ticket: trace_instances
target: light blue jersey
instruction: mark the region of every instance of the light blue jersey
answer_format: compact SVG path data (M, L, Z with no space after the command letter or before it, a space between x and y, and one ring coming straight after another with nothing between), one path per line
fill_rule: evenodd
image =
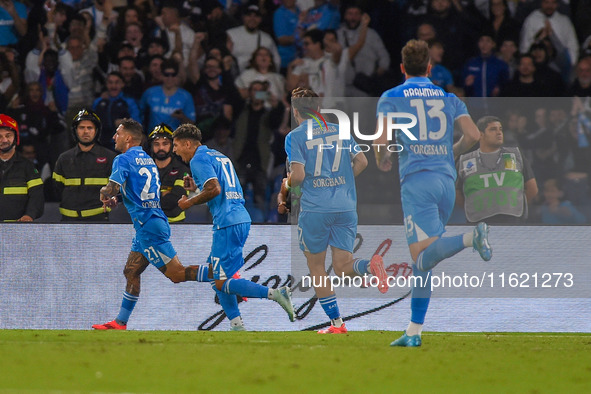
M396 130L396 142L404 147L399 154L399 169L401 182L403 182L406 176L421 171L433 171L448 175L455 180L457 175L454 162L453 151L453 141L454 123L456 119L462 116L469 116L466 105L452 93L448 93L434 84L427 77L414 77L409 79L404 83L383 93L379 101L377 114L390 112L409 113L415 115L418 123L408 131L418 140L413 140L400 130ZM399 118L397 123L409 123L408 119L403 121Z
M159 217L167 220L165 215L160 206L160 182L158 169L153 160L141 147L137 146L129 149L124 153L117 156L113 161L112 172L109 178L112 181L120 185L124 204L128 211L131 217L135 227L142 226L152 217Z
M200 145L190 163L190 168L194 179L199 189L203 189L203 187L208 180L217 179L221 187L221 193L207 203L213 218L214 229L219 229L242 223L250 223L251 219L247 211L244 206L245 201L243 195L243 191L232 163L230 159L219 152L204 145Z
M301 210L307 212L330 213L355 211L357 202L354 173L352 167L352 158L361 151L352 137L345 140L339 139L339 125L331 123L321 125L314 125L312 139L308 139L307 133L308 127L307 122L303 122L286 136L285 147L289 162L304 164L305 176L302 186Z
M180 110L191 120L195 122L196 116L194 102L190 93L181 88L177 89L175 93L171 96L167 96L164 92L162 86L158 85L150 88L145 91L140 101L139 107L141 114L149 113L149 118L147 126L147 130L153 130L159 123L167 123L173 130L179 126L181 122L178 118L171 116L175 111Z

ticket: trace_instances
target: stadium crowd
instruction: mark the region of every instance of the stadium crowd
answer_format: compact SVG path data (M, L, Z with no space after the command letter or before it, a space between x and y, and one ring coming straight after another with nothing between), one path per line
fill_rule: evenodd
M45 201L59 202L54 173L58 156L76 145L71 123L82 108L92 109L103 123L99 143L113 150L112 137L121 118L132 118L144 125L146 136L161 123L173 129L186 122L196 124L202 131L205 144L231 158L246 192L247 207L255 223L286 221L278 215L274 195L279 191L285 168L284 140L291 127L290 91L297 87L308 87L325 97L375 97L403 80L398 66L401 48L408 39L419 38L429 42L433 67L431 81L474 104L474 120L495 108L504 125L505 146L519 147L530 163L542 193L534 201L527 221L535 223L584 223L591 219L589 184L591 165L591 2L580 0L365 0L246 0L106 0L24 1L0 0L0 112L18 121L20 135L19 151L34 163L44 183ZM397 176L393 173L359 177L359 205L401 203L399 190L384 189L380 178ZM553 98L529 101L522 98ZM494 101L495 97L517 98ZM460 215L451 222L465 220Z

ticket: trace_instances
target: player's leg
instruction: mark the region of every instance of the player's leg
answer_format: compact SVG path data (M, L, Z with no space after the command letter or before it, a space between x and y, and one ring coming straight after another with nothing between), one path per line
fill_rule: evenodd
M388 292L387 274L385 270L382 257L378 255L374 255L371 260L358 258L354 260L352 252L357 233L357 214L355 211L338 213L334 224L330 229L330 233L329 244L331 244L333 268L336 276L363 276L368 275L375 276L378 280L378 290L383 293Z
M295 315L293 305L291 299L291 290L287 287L282 287L277 289L273 289L245 279L231 277L244 265L243 253L243 246L247 239L250 227L250 223L242 223L214 231L212 248L212 252L210 256L210 261L212 265L212 274L217 289L227 294L236 295L254 298L265 298L275 301L280 304L287 313L291 321L295 321Z
M140 292L140 276L149 264L147 260L142 254L138 252L138 246L135 237L132 243L132 249L129 255L123 272L127 281L126 288L124 292L120 310L115 320L102 324L93 325L92 328L99 330L118 329L125 329L130 316L139 298Z

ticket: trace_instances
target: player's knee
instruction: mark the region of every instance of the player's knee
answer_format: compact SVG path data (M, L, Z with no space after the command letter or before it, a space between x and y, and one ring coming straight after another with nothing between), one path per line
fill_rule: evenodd
M137 274L137 270L132 267L128 267L126 266L123 271L123 273L126 279L132 279L138 276Z
M217 290L222 291L224 283L225 283L225 280L215 280L215 283Z

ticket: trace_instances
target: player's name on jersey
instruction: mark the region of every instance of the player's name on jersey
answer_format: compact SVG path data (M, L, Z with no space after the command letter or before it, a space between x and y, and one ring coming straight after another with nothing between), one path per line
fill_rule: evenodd
M155 163L153 159L149 157L144 158L140 157L136 157L135 160L137 165L155 165Z
M339 132L338 128L336 126L332 125L328 125L328 128L327 128L323 126L316 126L311 129L311 133L312 135L316 135L328 133L334 133ZM310 119L308 122L309 129L308 127L308 135L310 135L310 125L312 125L312 123Z
M441 97L445 96L444 91L440 89L424 88L409 88L407 89L403 89L404 96L407 97L413 97L417 96L430 97L438 96Z
M243 198L242 194L238 192L231 191L229 192L225 192L226 198L227 199L241 199Z
M425 145L417 144L412 144L408 147L414 154L433 155L448 155L448 150L446 145L438 144L429 144Z
M338 176L340 177L330 178L322 178L314 179L313 182L313 186L314 188L325 187L333 187L338 186L344 184L346 184L346 180L344 176Z
M143 202L142 203L142 207L145 208L152 208L154 209L161 208L160 203L159 201L145 201Z

